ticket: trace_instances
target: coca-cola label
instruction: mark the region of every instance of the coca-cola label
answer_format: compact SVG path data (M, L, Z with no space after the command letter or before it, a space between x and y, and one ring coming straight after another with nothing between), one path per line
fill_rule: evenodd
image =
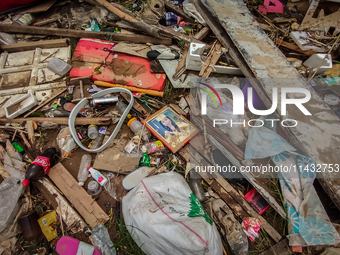
M44 171L44 174L48 174L47 173L50 169L50 162L49 158L43 156L39 156L31 163L34 164L39 165L43 167Z

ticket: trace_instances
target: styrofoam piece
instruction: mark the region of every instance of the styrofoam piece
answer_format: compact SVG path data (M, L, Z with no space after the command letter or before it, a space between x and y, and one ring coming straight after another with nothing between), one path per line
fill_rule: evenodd
M18 99L12 103L10 104L5 108L6 116L9 119L13 119L27 111L34 107L36 104L37 106L37 101L34 95L30 92L29 93ZM16 110L13 113L11 108L15 108L16 105L18 105Z
M47 68L49 69L55 73L62 77L68 73L72 68L73 67L61 59L55 57L48 63Z
M315 54L308 58L303 64L305 66L311 69L313 69L313 72L322 62L322 64L315 75L322 74L333 67L332 63L332 59L331 55L328 55L325 59L325 56L328 54L321 53L317 53L319 54Z
M300 31L292 31L290 34L291 37L301 50L305 51L309 50L313 50L316 52L326 52L330 49L326 48L324 48L318 47L314 45L307 45L305 44L310 44L309 40L304 39L309 37L307 33L308 32Z
M186 59L186 69L189 70L200 71L203 66L204 62L202 61L201 56L204 51L206 44L196 43L191 43L189 49ZM212 71L214 73L218 73L236 75L244 75L238 67L232 67L219 65L215 65Z

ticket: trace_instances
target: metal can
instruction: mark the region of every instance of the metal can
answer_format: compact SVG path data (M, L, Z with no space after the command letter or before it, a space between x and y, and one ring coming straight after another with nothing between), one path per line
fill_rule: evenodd
M90 106L95 108L100 106L113 104L118 102L118 97L116 96L112 96L114 97L107 97L92 99L90 103Z

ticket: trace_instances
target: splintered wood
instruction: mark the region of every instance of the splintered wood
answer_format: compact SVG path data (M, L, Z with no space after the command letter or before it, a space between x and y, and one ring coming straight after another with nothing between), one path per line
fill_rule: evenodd
M50 178L62 193L66 196L69 201L81 215L84 219L87 224L92 228L100 224L105 224L109 219L109 217L84 189L80 186L76 180L61 163L59 163L51 168L48 174Z
M221 43L217 42L213 47L210 52L209 51L208 57L203 66L199 74L199 76L201 76L207 79L214 68L214 67L221 55L222 46Z

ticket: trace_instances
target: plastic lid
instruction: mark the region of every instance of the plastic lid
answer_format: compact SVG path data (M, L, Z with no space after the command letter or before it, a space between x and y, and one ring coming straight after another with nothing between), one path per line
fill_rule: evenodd
M24 179L22 183L23 186L29 186L27 185L31 182L29 180L25 179Z
M78 182L79 187L80 186L84 186L84 182Z
M87 170L90 170L91 166L88 166Z
M136 118L132 118L128 121L127 126L130 127L130 125L135 119L136 121Z

